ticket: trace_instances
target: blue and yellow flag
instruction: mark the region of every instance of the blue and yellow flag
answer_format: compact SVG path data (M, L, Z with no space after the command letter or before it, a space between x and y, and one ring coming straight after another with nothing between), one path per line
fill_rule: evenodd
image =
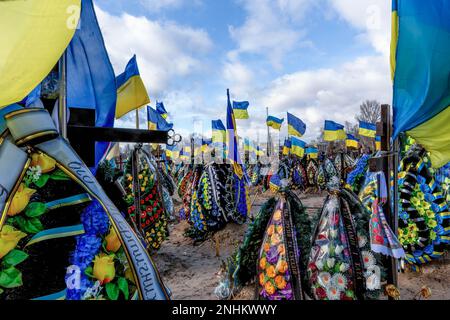
M359 132L358 132L360 136L363 136L371 138L375 138L376 134L377 127L376 124L374 124L362 121L359 121Z
M333 121L327 120L325 121L324 132L324 140L327 141L333 141L346 139L347 136L344 130L344 126Z
M163 119L167 119L168 118L168 114L163 103L164 102L157 102L156 105L156 111L160 114Z
M379 151L381 150L381 138L380 136L376 136L375 140L376 150Z
M167 157L174 158L174 152L176 147L175 145L171 146L168 145L166 148L165 153Z
M238 148L236 127L236 123L232 106L231 107L230 94L228 89L227 92L227 157L232 164L235 173L241 180L243 176L243 170L241 164L240 156Z
M98 23L94 7L92 0L82 0L80 24L75 34L66 51L67 87L67 108L95 109L95 127L113 127L117 96L116 79L113 68L108 55L100 27ZM95 148L95 167L104 157L108 146L108 142L97 142Z
M233 110L235 119L248 119L249 117L248 111L249 103L248 101L239 102L233 101Z
M80 17L80 0L28 0L26 1L0 1L0 108L20 101L34 89L50 72L63 54L77 29L78 22Z
M127 65L125 71L116 78L117 92L116 119L120 118L129 112L150 103L150 99L144 84L140 76L140 75L136 59L136 55L134 55Z
M260 157L264 155L264 153L263 149L259 146L257 146L256 149L256 154L259 158Z
M213 120L212 123L212 140L214 144L222 144L226 143L226 129L221 120L220 119L218 120Z
M149 106L147 106L148 131L149 130L155 130L168 131L172 129L173 128L173 124L167 122L159 113Z
M271 127L277 130L280 130L283 122L284 122L284 119L280 119L273 116L268 116L267 121L266 119L267 126Z
M358 140L355 136L351 134L347 134L346 145L346 147L350 148L354 148L357 149L359 146L359 138Z
M294 136L301 137L305 134L306 128L306 126L304 122L300 119L296 117L288 112L287 114L288 120L288 134Z
M392 5L391 69L393 77L393 119L394 131L393 138L397 137L400 133L405 132L412 137L429 152L433 167L441 167L450 161L450 132L448 124L450 123L450 17L450 1L446 0L425 1L421 0L393 0Z
M291 137L291 153L301 158L303 157L305 152L306 144L305 142L295 137Z
M318 154L319 152L317 148L315 147L308 147L306 150L306 154L312 159L316 159L318 158Z
M284 143L282 154L286 156L289 155L291 148L292 144L290 140L291 139L286 139Z

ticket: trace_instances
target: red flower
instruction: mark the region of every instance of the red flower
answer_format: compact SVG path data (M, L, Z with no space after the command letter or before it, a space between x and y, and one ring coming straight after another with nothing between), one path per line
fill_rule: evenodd
M141 205L143 205L145 203L144 200L141 200Z
M153 199L153 194L150 194L149 197L149 199Z
M383 243L383 237L379 236L381 235L376 235L375 238L376 242L379 243Z
M325 289L321 287L319 287L315 289L315 293L318 299L325 299L327 297Z

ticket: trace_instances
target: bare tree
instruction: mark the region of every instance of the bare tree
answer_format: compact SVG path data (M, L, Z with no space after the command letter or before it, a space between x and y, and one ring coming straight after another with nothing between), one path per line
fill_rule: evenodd
M358 128L359 128L358 124L353 124L350 122L349 121L345 121L344 126L345 124L346 132L355 136L358 134Z
M356 117L357 121L362 121L370 123L375 124L381 120L381 106L379 102L375 100L367 100L361 104L360 107L360 112Z

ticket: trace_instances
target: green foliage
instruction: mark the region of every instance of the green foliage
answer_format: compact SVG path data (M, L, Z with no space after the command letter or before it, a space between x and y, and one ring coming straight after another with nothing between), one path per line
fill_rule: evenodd
M53 171L51 175L50 174L50 179L57 181L70 181L70 177L66 174L60 169L56 169L58 170Z
M9 220L12 224L16 226L22 231L26 233L35 234L44 230L44 228L42 224L38 218L28 218L21 216L15 216Z
M33 183L39 188L43 188L46 184L50 178L50 175L46 174L42 174L38 180Z
M20 250L15 249L11 251L2 259L2 265L8 267L15 266L21 263L27 259L28 258L28 254Z
M38 217L46 213L47 209L46 205L44 203L40 202L32 202L27 206L25 210L25 214L27 217L34 218Z
M107 283L105 286L106 291L107 295L110 300L118 300L119 294L120 293L118 284L112 283Z
M23 284L22 279L22 273L17 269L13 266L10 267L6 269L5 269L0 272L0 286L4 288L9 288L7 289L18 287L22 285Z

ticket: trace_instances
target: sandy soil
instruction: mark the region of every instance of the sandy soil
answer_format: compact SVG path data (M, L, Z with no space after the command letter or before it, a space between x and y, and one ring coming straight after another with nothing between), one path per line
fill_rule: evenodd
M225 229L215 234L214 238L208 240L194 247L192 239L182 236L189 224L183 221L171 226L171 235L154 258L164 281L172 292L172 298L176 300L217 300L214 291L220 280L220 273L222 261L226 259L237 247L242 240L247 227L246 225L229 224ZM420 273L414 272L400 273L399 278L399 284L402 299L414 299L424 284L432 290L432 299L450 299L450 257L448 256L426 267ZM324 195L302 194L300 197L303 203L308 209L309 214L316 214L318 209L323 205ZM253 204L251 214L256 214L264 202L271 196L270 191L264 194L252 195ZM234 299L243 300L253 299L255 287L251 285L244 288Z

